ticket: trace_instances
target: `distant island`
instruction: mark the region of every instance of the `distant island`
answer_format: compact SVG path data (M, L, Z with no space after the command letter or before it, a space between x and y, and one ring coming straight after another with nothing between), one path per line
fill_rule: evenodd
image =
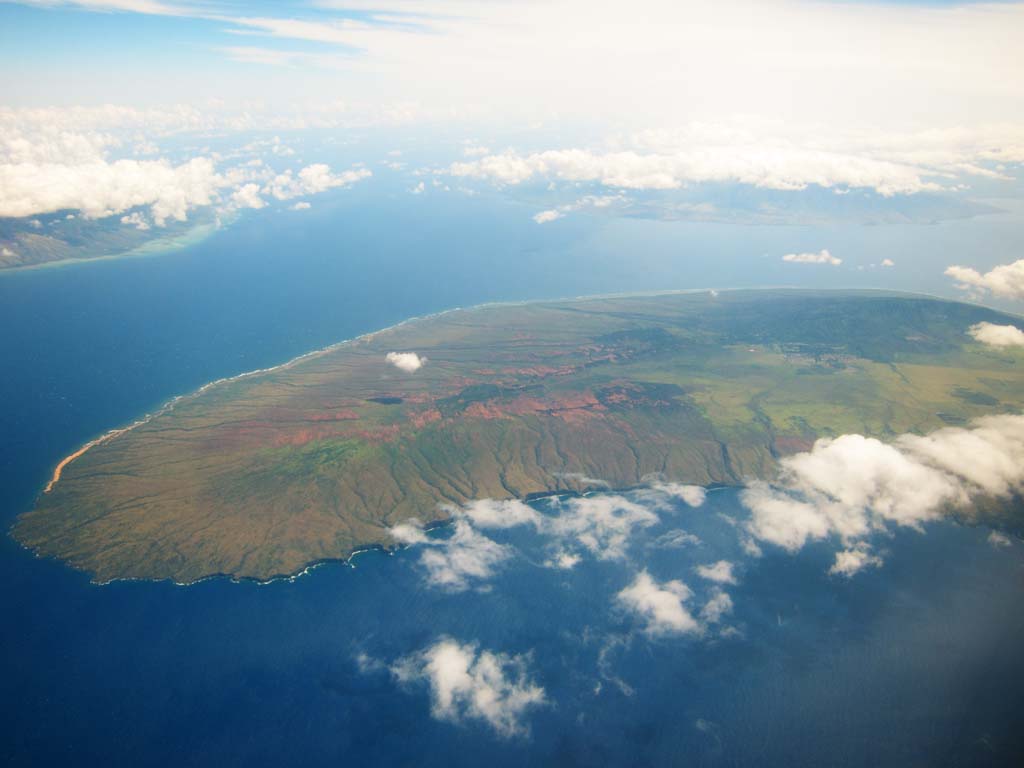
M154 255L194 245L217 231L223 222L205 211L196 212L189 221L169 221L160 228L128 226L117 217L90 219L66 210L29 219L0 218L0 272L43 268L128 257Z
M58 557L102 582L121 578L168 579L186 584L214 574L263 580L293 574L321 560L343 558L363 546L392 544L387 528L408 519L443 520L444 506L483 497L508 498L540 493L636 486L652 476L702 485L772 477L779 457L808 448L820 436L854 432L877 436L927 431L989 413L1019 412L1024 406L1024 354L982 347L965 333L974 322L1012 322L1010 317L981 307L917 296L869 291L763 290L638 295L484 306L414 320L298 359L277 368L217 382L173 402L151 417L98 439L61 462L33 510L18 518L12 535L41 555Z

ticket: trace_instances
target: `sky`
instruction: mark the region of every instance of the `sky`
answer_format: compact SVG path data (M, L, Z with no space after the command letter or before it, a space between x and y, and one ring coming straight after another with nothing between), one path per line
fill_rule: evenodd
M343 143L380 131L417 139L424 150L415 164L395 153L389 163L407 171L412 194L432 185L471 192L485 187L535 201L539 227L580 212L757 224L767 218L937 221L972 216L1020 197L1019 170L1024 158L1024 3L842 2L815 0L640 0L628 4L587 0L316 0L282 3L217 0L24 0L0 4L0 216L32 223L35 216L74 215L93 220L115 217L125 226L154 231L206 208L223 215L277 204L312 205L308 197L371 179L370 158L339 169L308 148L311 137ZM978 295L991 292L982 277L961 283ZM956 265L985 273L997 265L990 260ZM1003 297L1024 296L1024 288L1014 281ZM1020 254L1004 254L1005 264L1016 269Z

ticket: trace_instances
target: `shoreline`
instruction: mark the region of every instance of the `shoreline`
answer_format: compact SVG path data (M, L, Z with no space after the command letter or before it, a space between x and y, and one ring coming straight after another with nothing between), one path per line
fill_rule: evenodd
M90 585L105 586L115 583L168 583L174 586L186 588L210 581L226 579L235 584L252 584L256 586L268 586L282 582L293 583L323 566L340 565L356 568L354 561L357 556L369 553L377 553L389 556L413 548L416 544L366 544L357 546L346 556L321 558L311 561L295 572L271 576L265 579L221 573L210 574L189 582L181 582L168 578L158 579L127 577L117 577L103 581L90 578ZM510 498L526 503L565 498L586 498L590 496L604 494L623 494L650 488L645 483L618 488L611 487L581 491L563 490L534 493ZM715 482L700 486L707 494L732 489L740 489L746 486ZM448 527L452 524L454 517L436 519L423 524L423 531L429 532Z
M707 293L773 290L820 292L859 292L911 297L977 306L1008 316L1016 316L1012 313L969 302L950 299L929 294L866 288L844 289L829 289L767 286L754 288L712 288L672 289L660 291L579 295L559 298L485 302L467 307L458 306L423 315L410 317L392 325L342 340L297 356L277 365L252 370L210 381L191 392L174 396L155 409L128 425L112 429L85 443L62 459L55 467L48 482L40 495L49 493L59 480L64 469L91 449L147 423L158 416L173 410L180 402L198 397L212 388L254 376L287 369L304 361L328 354L346 345L369 339L378 334L386 333L412 323L440 318L446 315L462 311L468 312L495 307L512 307L538 304L636 297L650 297Z
M75 258L68 258L4 268L0 269L0 278L6 274L21 274L51 269L58 269L72 266L137 258L155 257L172 253L200 244L232 221L219 223L211 222L197 225L179 234L164 238L157 238L129 250L116 253Z

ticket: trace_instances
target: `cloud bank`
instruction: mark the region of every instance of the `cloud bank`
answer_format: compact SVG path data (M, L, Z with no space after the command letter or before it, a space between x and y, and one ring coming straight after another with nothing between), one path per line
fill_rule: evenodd
M922 170L890 162L793 148L785 150L765 147L709 147L670 154L645 153L636 151L602 152L583 149L551 150L526 155L510 152L451 164L446 171L452 176L486 179L505 185L515 185L536 179L572 182L595 182L609 188L627 190L671 190L695 183L737 183L764 189L791 191L802 190L812 185L828 188L853 188L870 189L885 197L941 189L937 183L924 180Z
M945 508L965 506L976 497L1006 498L1024 490L1024 415L1002 415L979 418L969 428L947 427L923 436L904 434L888 444L856 434L818 440L810 451L781 459L780 479L776 484L754 483L740 494L742 502L752 513L746 528L753 537L794 552L809 542L836 535L849 551L837 558L833 571L848 575L867 565L879 565L878 559L869 555L864 539L873 533L886 530L889 525L916 527L939 516Z
M166 159L110 158L111 151L124 146L126 140L107 133L59 129L45 124L37 130L29 130L32 120L22 123L6 114L0 116L0 140L0 218L24 218L73 209L91 220L129 213L126 225L153 224L162 228L169 220L186 221L191 210L216 204L228 208L264 208L264 194L282 200L321 193L333 188L348 186L372 175L366 168L354 168L335 174L326 164L314 164L266 178L269 170L259 161L218 169L221 158L211 152L176 164Z

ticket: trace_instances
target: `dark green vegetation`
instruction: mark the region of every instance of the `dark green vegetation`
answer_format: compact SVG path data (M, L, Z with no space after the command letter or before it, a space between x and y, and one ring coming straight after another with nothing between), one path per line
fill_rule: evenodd
M14 536L41 554L57 556L103 580L124 577L193 580L215 573L262 579L296 572L313 561L343 557L359 546L390 543L387 527L408 518L437 519L446 515L439 505L484 497L518 497L559 490L582 490L579 477L601 478L614 487L633 486L652 473L691 483L736 483L773 474L777 457L808 448L818 436L855 432L884 437L906 432L923 432L988 413L1018 412L1024 407L1024 353L992 350L970 340L965 329L980 320L1006 324L1012 318L971 305L875 292L741 291L606 298L483 307L456 311L379 332L275 370L214 385L133 429L101 442L64 467L58 481L15 526ZM429 359L426 366L410 374L384 361L390 351L413 351Z

